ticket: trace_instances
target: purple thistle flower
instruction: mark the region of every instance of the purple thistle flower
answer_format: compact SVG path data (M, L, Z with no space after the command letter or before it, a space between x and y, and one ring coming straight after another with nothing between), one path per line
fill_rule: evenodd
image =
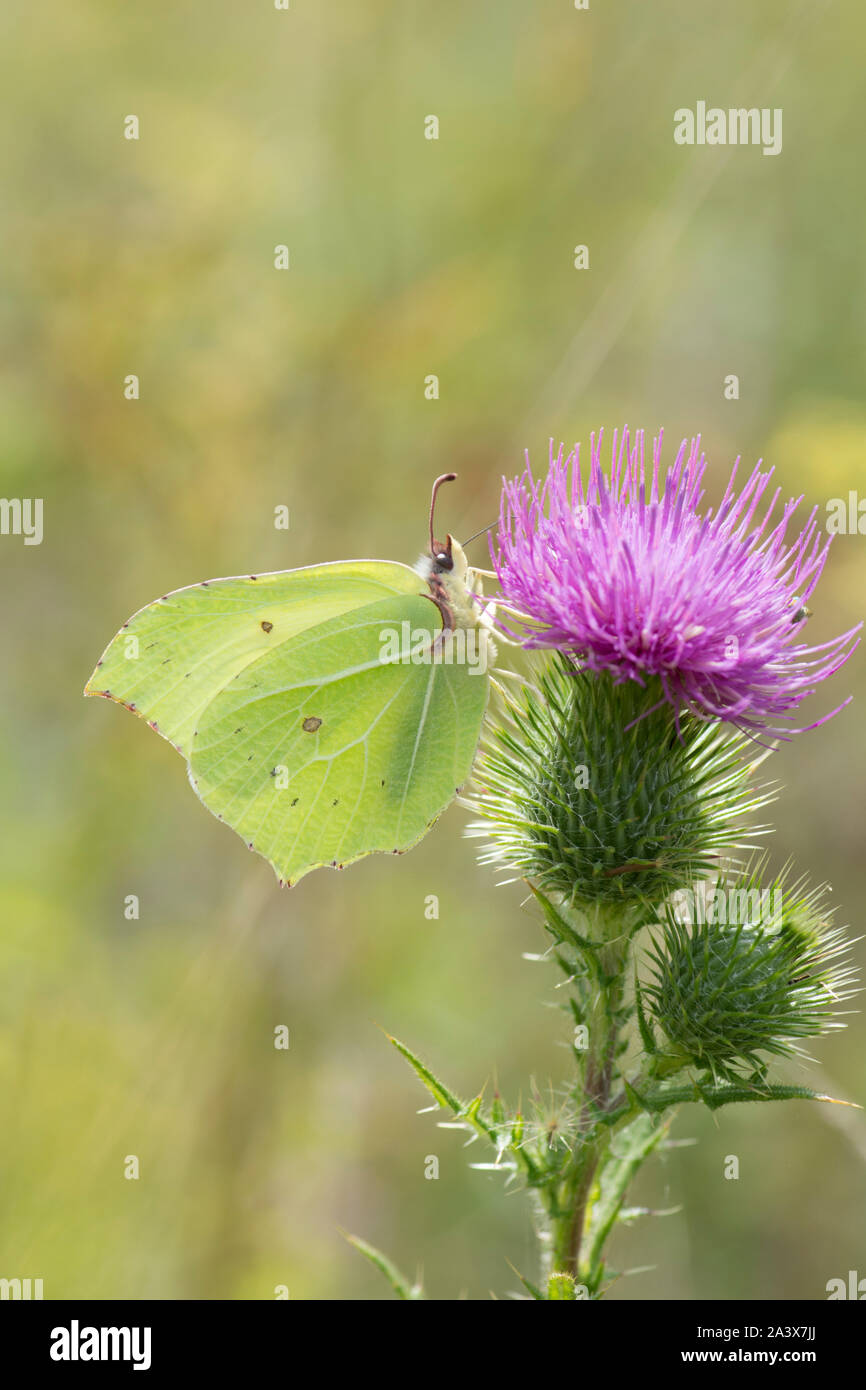
M566 456L550 447L550 472L542 484L533 477L529 462L522 477L504 484L497 547L490 545L504 600L528 620L510 631L527 647L554 647L576 655L590 669L610 672L617 682L658 677L665 699L677 710L729 721L744 729L795 733L771 722L785 717L848 659L858 642L858 627L818 647L800 641L805 604L821 576L832 536L822 541L814 508L794 544L785 545L786 527L803 498L789 501L772 529L768 529L781 490L777 488L760 521L755 518L773 473L756 467L738 495L734 488L738 459L719 508L699 514L706 465L699 438L684 441L660 484L661 432L654 442L651 476L644 469L644 432L638 431L632 446L627 429L614 435L609 477L600 463L602 433L592 435L589 475L584 484L578 446ZM847 702L808 728L818 727Z

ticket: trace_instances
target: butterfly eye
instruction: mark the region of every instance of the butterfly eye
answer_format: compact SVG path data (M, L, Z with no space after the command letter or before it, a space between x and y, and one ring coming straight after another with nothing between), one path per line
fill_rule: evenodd
M448 571L453 570L453 559L451 555L445 551L440 550L434 553L434 559L437 566L442 569Z

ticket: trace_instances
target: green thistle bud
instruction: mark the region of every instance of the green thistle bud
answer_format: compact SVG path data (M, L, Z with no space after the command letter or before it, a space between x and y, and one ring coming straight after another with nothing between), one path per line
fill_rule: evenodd
M719 1079L742 1079L745 1070L763 1072L762 1054L791 1055L797 1052L796 1040L819 1035L843 1025L835 1019L839 1002L851 996L852 970L838 963L851 946L840 929L828 930L822 890L806 892L803 880L787 886L784 874L768 887L760 885L761 864L721 876L709 893L696 890L684 904L685 894L666 908L660 933L651 950L652 981L642 989L643 1002L670 1042L669 1059L677 1057Z
M769 800L746 785L753 765L742 759L746 741L727 727L686 715L677 720L654 684L614 683L611 677L578 670L567 658L557 656L544 666L537 687L529 686L519 700L510 701L508 718L489 733L476 766L473 794L467 804L484 818L468 830L490 841L481 861L506 866L577 909L658 905L674 890L714 870L721 848L732 846L744 815Z
M586 1297L585 1287L579 1285L570 1275L563 1273L554 1273L549 1276L547 1288L547 1299L551 1301L576 1301L581 1297Z

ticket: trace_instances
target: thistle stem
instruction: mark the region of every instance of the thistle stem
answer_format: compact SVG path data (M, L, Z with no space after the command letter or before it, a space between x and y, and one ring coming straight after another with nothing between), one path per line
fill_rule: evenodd
M583 1251L595 1184L608 1152L613 1128L601 1122L610 1105L621 1024L626 962L628 951L628 935L617 922L618 935L609 939L611 923L599 915L593 925L592 937L600 940L595 962L596 976L587 1017L587 1049L575 1051L580 1076L574 1092L579 1100L578 1141L550 1205L549 1267L546 1275L565 1274L589 1287L590 1272Z

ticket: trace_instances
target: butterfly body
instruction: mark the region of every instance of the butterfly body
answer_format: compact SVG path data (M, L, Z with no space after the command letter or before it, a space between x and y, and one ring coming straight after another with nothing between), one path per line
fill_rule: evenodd
M447 550L443 548L436 553L422 555L415 567L417 573L428 585L434 600L446 616L446 627L474 629L483 626L483 619L479 619L479 606L475 600L480 593L480 585L469 565L465 553L460 545L449 536L446 543ZM450 566L443 561L451 560Z

